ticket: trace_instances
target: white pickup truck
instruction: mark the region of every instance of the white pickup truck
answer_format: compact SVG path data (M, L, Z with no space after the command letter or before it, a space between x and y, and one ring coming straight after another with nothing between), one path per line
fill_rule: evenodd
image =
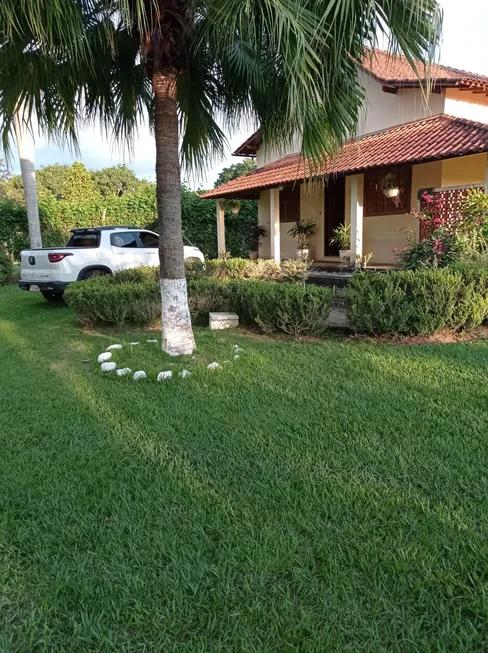
M66 287L72 282L113 273L120 270L142 266L159 266L159 256L158 252L159 236L153 232L132 227L107 227L72 229L70 239L64 248L47 248L21 251L21 277L19 283L21 289L29 291L40 291L47 300L52 301L60 299ZM198 248L191 246L184 246L184 259L197 259L204 263L204 255Z

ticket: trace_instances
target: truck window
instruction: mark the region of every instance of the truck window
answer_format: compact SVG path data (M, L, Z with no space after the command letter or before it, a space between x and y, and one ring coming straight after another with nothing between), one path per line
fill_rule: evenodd
M82 248L98 248L100 245L100 233L73 233L67 243L65 247Z
M140 231L140 237L142 244L144 248L157 248L159 245L159 237L155 234L148 232Z
M118 232L110 236L111 245L115 247L122 248L138 248L137 232Z

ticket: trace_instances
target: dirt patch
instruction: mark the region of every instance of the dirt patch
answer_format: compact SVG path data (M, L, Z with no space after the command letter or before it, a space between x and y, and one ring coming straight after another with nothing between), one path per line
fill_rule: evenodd
M458 332L446 330L437 333L430 336L408 336L388 335L368 336L356 334L347 338L348 341L395 345L400 346L440 344L450 344L474 341L488 338L488 326L483 325L469 332Z

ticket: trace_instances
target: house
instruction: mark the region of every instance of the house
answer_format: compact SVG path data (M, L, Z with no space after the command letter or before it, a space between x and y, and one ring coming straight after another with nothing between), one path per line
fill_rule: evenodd
M402 248L406 242L406 230L413 230L419 238L419 225L409 212L418 207L423 189L429 189L445 197L445 211L455 211L456 195L470 185L486 186L488 174L488 77L435 64L420 80L405 57L375 50L360 67L359 76L367 96L356 136L347 141L336 155L311 171L299 156L299 139L285 150L266 148L259 130L236 150L235 155L256 157L258 169L254 172L229 182L204 194L203 198L217 200L218 250L225 251L224 213L222 199L258 199L258 219L267 231L259 252L260 257L279 259L296 257L296 245L287 233L293 222L300 218L316 223L311 255L316 263L326 265L338 262L338 249L329 243L334 227L343 222L351 225L351 259L372 252L371 264L390 265L394 263L393 248ZM394 180L400 192L396 198L385 197L385 175ZM417 70L424 70L419 61ZM424 91L429 84L430 94Z

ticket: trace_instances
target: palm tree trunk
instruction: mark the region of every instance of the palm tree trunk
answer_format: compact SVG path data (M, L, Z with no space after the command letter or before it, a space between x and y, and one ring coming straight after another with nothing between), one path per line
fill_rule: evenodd
M32 137L19 117L20 108L15 114L14 119L14 127L17 144L24 190L24 194L28 223L30 248L42 248L42 243L38 204L34 154L34 145Z
M187 289L184 264L184 254L181 221L181 185L179 155L179 135L176 96L176 75L155 71L152 78L155 101L156 172L157 188L157 202L159 222L159 233L160 281L162 301L162 349L170 355L191 354L195 347L188 304Z

